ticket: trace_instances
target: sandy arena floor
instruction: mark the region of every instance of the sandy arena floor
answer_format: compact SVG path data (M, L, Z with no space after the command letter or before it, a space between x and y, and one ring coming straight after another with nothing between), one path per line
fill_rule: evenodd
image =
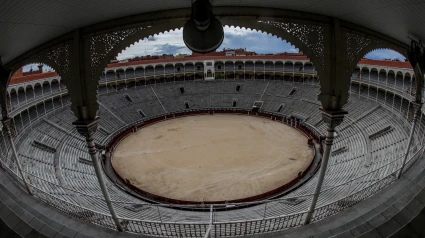
M128 137L119 144L114 153L112 164L117 173L121 176L130 180L132 184L145 191L165 197L182 200L199 201L219 201L239 199L268 192L288 182L297 176L298 172L304 170L311 162L313 158L313 150L307 146L307 138L300 132L281 123L262 118L239 115L216 114L210 115L193 116L170 120L152 125L142 129Z

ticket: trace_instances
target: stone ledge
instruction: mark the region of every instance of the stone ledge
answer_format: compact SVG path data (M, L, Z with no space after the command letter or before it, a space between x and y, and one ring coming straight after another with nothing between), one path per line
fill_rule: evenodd
M122 233L104 228L88 223L73 218L45 204L39 200L27 194L10 176L0 169L0 180L3 184L0 184L0 237L6 237L10 238L21 237L38 237L42 238L49 237L73 237L77 238L100 237L104 238L121 237L147 237L149 236L138 235L138 236L128 233Z
M421 156L415 163L401 178L371 197L335 215L314 223L296 228L281 231L273 233L261 234L248 237L264 238L269 237L282 238L321 237L386 237L398 235L398 231L400 231L399 237L404 237L400 234L412 234L414 238L417 234L421 237L425 236L425 231L421 234L411 233L412 230L417 233L417 229L423 229L423 224L425 224L425 207L421 214L417 208L415 214L411 209L425 203L425 156ZM410 219L410 213L415 216L409 223L405 223ZM387 232L386 227L394 228Z

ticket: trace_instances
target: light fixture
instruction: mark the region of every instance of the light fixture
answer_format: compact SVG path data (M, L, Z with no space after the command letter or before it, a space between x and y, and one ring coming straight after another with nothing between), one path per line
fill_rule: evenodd
M208 53L214 51L222 44L224 37L224 31L221 22L217 18L213 16L212 6L209 0L196 0L192 5L192 14L191 19L187 21L184 27L183 32L183 40L187 47L194 52L199 53Z

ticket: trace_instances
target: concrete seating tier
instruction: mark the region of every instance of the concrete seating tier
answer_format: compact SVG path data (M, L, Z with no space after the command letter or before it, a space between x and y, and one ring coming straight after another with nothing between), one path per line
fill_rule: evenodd
M218 80L210 82L195 80L146 85L128 88L122 87L114 88L100 95L100 128L95 135L96 143L101 144L113 133L129 124L168 113L187 110L186 102L190 109L219 108L232 108L235 100L236 108L251 109L255 101L263 101L262 111L288 116L295 114L305 117L307 123L323 135L327 131L318 109L320 104L316 97L320 88L316 85L265 79L253 80ZM335 140L334 151L344 147L349 148L331 156L318 205L323 206L360 191L395 172L400 166L402 154L407 145L408 128L404 119L409 106L403 102L393 103L401 110L388 110L387 107L392 106L394 98L387 99L383 94L365 91L353 84L351 90L350 102L343 108L350 114L339 127ZM84 140L76 131L72 123L76 119L69 108L56 99L45 103L42 110L28 109L14 119L17 132L26 133L19 144L18 149L24 169L28 174L31 183L42 190L68 202L88 207L97 212L108 213L92 165L79 162L79 158L90 160ZM215 213L215 220L224 222L245 220L284 215L306 211L310 204L317 180L317 175L296 190L267 204L266 213L264 205L258 205L231 211L220 211ZM209 221L209 214L161 207L157 209L129 209L129 206L143 205L150 206L145 202L137 199L115 185L113 181L108 181L108 189L119 217L138 219L187 222L200 221ZM53 153L34 147L31 143L34 139L58 150ZM367 137L389 125L395 128L390 132L371 140ZM0 149L7 148L7 140L4 134L0 140ZM284 201L294 198L301 202L292 204ZM377 109L360 118L358 117L372 108ZM2 152L2 156L7 155L11 165L10 153ZM45 119L32 122L41 115ZM295 93L288 95L295 88ZM60 162L55 165L55 158ZM184 93L179 89L184 87ZM106 73L105 78L111 77ZM238 85L240 90L235 90ZM58 178L63 176L63 181Z

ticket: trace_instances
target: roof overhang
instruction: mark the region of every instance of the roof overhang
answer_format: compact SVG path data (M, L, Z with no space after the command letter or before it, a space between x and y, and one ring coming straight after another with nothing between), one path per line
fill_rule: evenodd
M53 1L48 4L43 0L34 0L30 2L23 0L16 0L12 1L0 0L0 5L3 9L0 18L0 54L4 64L36 47L44 44L77 29L81 29L82 34L88 34L120 26L123 22L135 24L149 19L153 21L179 16L185 18L189 18L191 1L176 1L172 0L154 1L129 0L125 1L108 0L87 2L83 4L78 1ZM425 2L405 3L400 2L371 0L343 1L330 0L320 1L299 0L295 1L274 1L270 0L256 1L249 0L233 1L215 0L214 14L219 15L245 16L252 15L263 17L292 17L296 19L308 19L315 20L319 23L334 17L391 38L405 44L409 43L408 35L423 39L425 39Z

